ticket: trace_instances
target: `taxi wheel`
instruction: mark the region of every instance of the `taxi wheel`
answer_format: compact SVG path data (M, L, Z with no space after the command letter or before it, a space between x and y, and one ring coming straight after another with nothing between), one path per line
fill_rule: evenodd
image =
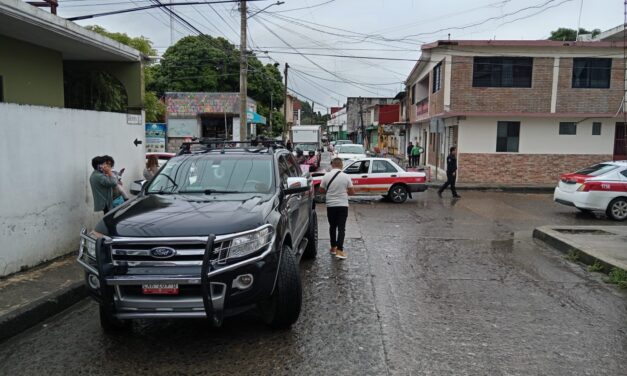
M620 197L611 201L606 211L606 215L610 218L617 221L623 221L627 219L627 198Z
M408 196L407 190L405 186L401 185L395 185L390 189L389 194L390 199L395 203L402 203L406 201Z

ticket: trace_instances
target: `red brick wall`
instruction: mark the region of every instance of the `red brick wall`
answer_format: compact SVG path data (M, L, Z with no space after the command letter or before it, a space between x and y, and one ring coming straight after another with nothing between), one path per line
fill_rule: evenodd
M461 153L458 158L459 182L517 184L549 184L556 183L560 174L572 172L592 164L613 159L611 155L586 155L564 154L498 154L476 153Z
M600 89L572 88L572 76L573 58L561 58L559 75L556 112L617 113L624 93L624 85L623 81L624 75L623 65L622 59L616 58L612 60L612 68L609 89Z
M478 88L472 87L473 69L473 57L467 56L453 56L452 64L451 89L451 111L492 112L550 112L553 69L553 58L533 58L532 88Z

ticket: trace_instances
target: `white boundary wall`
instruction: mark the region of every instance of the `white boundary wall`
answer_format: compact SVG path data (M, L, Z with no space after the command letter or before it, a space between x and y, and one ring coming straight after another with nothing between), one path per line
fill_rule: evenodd
M91 158L97 155L109 154L115 159L115 170L126 168L123 181L127 189L132 181L141 178L145 160L145 125L128 125L125 114L0 103L0 223L0 276L4 276L76 250L79 242L79 232L82 226L93 227L103 214L93 212L93 201L88 179L92 171ZM144 142L137 147L132 143L136 138Z

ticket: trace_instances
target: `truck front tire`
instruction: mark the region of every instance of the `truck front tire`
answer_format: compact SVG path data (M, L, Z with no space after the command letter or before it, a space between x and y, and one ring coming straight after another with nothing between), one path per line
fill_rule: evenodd
M284 247L281 257L275 289L271 297L261 305L261 309L267 324L274 329L288 329L291 325L297 321L300 313L302 301L302 289L299 271L295 258L289 245Z
M131 325L131 320L123 320L115 318L111 312L107 308L100 304L99 309L100 324L103 330L108 333L124 331L130 329Z

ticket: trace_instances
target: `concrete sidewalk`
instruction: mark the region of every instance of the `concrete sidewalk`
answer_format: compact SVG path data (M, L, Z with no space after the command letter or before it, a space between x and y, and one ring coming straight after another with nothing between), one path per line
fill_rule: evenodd
M60 312L86 297L86 291L84 287L82 268L75 262L76 254L70 254L24 272L20 272L0 280L0 342L31 327L53 315Z
M567 254L576 253L580 260L588 264L600 263L603 267L604 271L608 272L614 267L627 270L627 226L544 226L535 229L533 233L533 237L543 241L553 247Z

